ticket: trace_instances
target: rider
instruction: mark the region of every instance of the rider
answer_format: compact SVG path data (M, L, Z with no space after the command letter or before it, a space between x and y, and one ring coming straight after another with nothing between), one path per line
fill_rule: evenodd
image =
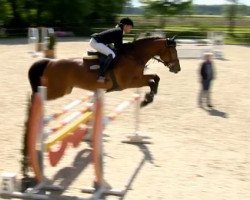
M104 82L105 80L105 73L107 70L112 61L116 56L114 52L111 48L107 47L109 46L107 45L114 44L115 49L118 50L120 49L123 43L123 34L128 33L130 32L133 27L133 21L129 18L122 18L119 24L114 28L109 29L102 32L93 34L91 39L90 42L90 46L99 52L107 56L107 57L103 64L101 64L99 72L98 82Z

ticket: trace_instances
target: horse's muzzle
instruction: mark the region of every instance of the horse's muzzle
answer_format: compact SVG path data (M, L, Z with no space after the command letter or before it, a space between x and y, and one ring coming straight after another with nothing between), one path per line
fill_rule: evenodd
M182 70L181 69L179 62L180 61L174 61L176 62L172 62L168 64L169 71L175 73L177 73Z

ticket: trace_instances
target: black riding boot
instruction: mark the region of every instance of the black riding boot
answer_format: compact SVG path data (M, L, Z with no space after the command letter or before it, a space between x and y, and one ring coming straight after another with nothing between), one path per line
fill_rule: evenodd
M113 59L112 54L109 54L106 58L104 62L101 64L100 65L98 80L98 81L103 82L104 80L105 74L109 67Z

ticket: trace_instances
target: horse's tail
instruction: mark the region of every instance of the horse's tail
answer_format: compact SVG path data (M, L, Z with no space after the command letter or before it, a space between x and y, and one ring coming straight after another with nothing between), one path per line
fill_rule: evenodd
M41 77L43 74L44 70L50 61L49 59L41 59L43 60L36 61L30 68L28 72L29 81L32 89L32 93L34 94L34 93L38 92L38 86L41 86Z

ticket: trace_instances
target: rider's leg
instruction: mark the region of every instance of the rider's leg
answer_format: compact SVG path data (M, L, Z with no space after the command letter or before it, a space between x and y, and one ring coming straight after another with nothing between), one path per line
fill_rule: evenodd
M105 77L105 73L109 67L113 59L113 58L112 54L109 54L106 58L102 65L100 67L99 73L99 77Z
M99 52L107 56L111 54L114 59L115 57L115 53L108 47L104 44L103 43L99 43L93 38L91 38L90 42L90 46Z
M112 60L115 58L115 53L108 47L102 43L98 43L93 37L90 41L90 46L99 52L107 56L107 57L104 62L100 64L99 76L98 77L98 82L104 82L105 80L105 73L110 65Z

